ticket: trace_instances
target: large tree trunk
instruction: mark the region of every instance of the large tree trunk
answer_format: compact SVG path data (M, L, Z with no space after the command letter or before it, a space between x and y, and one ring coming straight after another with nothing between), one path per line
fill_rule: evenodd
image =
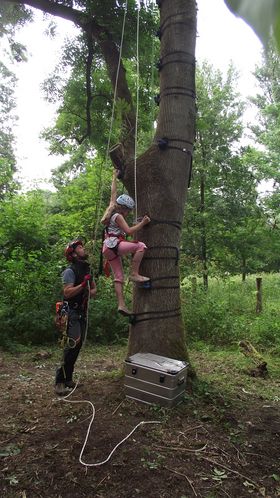
M160 109L155 139L155 143L137 160L137 186L138 216L148 213L154 222L144 228L138 235L139 240L143 240L148 246L141 268L143 274L151 277L152 289L142 289L135 287L133 299L133 308L136 318L135 323L131 325L129 344L129 355L140 351L154 353L181 359L187 356L185 345L184 328L181 315L180 288L178 254L180 246L181 226L186 199L186 194L190 175L195 129L195 61L194 57L196 36L196 2L192 0L162 0L161 5L161 58L162 66L160 72ZM133 163L127 166L124 182L130 193L134 196L134 172ZM161 150L157 144L158 140L166 136L169 140L168 148Z

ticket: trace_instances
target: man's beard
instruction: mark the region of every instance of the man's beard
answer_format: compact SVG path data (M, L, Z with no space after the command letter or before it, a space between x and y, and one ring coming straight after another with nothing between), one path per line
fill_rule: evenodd
M84 256L81 256L77 259L81 261L86 261L88 259L88 255L89 254L85 253Z

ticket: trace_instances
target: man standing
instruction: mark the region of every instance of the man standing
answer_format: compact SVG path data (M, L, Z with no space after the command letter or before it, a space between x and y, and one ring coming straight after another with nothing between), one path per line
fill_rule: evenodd
M62 273L63 289L63 300L68 303L68 313L67 340L64 348L62 364L56 371L55 386L56 395L64 395L76 386L73 380L73 376L74 366L77 359L84 340L87 326L87 317L88 299L96 296L96 286L90 273L90 267L87 261L87 255L82 241L77 239L69 243L65 250L65 258L72 264Z

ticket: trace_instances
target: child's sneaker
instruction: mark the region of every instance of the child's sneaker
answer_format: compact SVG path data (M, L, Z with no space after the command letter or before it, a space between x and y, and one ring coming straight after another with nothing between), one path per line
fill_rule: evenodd
M130 311L125 307L121 308L120 306L118 309L118 311L119 313L124 316L129 316L133 313Z
M129 279L133 282L140 283L148 282L150 279L151 278L139 275L130 275Z

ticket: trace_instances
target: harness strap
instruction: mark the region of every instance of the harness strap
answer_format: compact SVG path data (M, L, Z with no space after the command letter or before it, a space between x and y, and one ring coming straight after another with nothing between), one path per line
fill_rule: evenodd
M167 319L175 317L180 316L180 308L176 308L174 309L168 310L152 311L133 314L129 319L129 321L132 325L136 325L136 324L144 321L160 319ZM138 319L137 317L139 316L143 316L144 315L154 315L152 316L146 316L148 317Z
M151 246L146 250L163 249L171 249L175 251L177 255L173 256L144 256L144 260L163 259L174 259L175 261L175 266L178 266L179 258L179 248L176 246ZM179 228L178 226L175 228Z

